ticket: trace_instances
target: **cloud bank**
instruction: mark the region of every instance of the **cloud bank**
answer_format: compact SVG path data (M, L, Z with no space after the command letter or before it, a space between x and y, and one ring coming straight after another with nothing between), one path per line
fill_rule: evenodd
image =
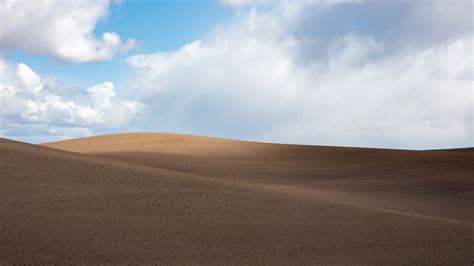
M94 36L94 29L97 23L108 16L109 0L58 1L38 0L33 1L15 0L0 1L0 49L6 50L13 49L21 49L32 54L48 55L64 62L77 63L110 60L117 54L124 53L138 45L133 38L123 42L119 35L113 32L105 32L98 38Z
M193 41L173 51L134 55L126 59L135 72L129 79L127 95L132 95L131 101L117 98L113 82L104 82L82 90L70 87L58 81L41 77L26 64L14 64L0 59L0 135L36 142L89 135L113 128L117 131L164 131L253 140L290 143L423 149L474 146L474 69L474 43L471 1L442 2L438 1L278 1L222 0L220 4L232 7L235 13L234 17L217 27L200 40ZM108 16L109 1L30 1L9 0L0 2L0 50L21 49L34 54L46 54L65 62L86 62L108 60L136 45L134 40L122 41L116 33L106 32L100 37L94 37L94 29L98 22Z
M470 11L473 3L467 1L454 3L421 1L417 3L404 2L375 2L345 3L282 1L261 9L254 7L238 13L232 22L218 27L205 39L192 42L175 51L136 55L127 59L136 72L133 82L138 99L145 103L147 115L141 118L153 126L149 130L172 131L235 138L282 142L335 145L406 148L436 148L466 146L474 146L473 133L473 35ZM250 1L226 1L238 7ZM447 9L451 11L448 18L442 11Z
M138 103L134 101L117 100L113 82L106 82L92 86L83 93L79 91L70 91L65 85L53 80L44 80L39 76L28 66L22 63L15 65L0 59L0 136L6 136L17 139L38 142L49 140L86 136L97 130L124 126L134 117L138 110ZM58 95L59 90L64 95Z

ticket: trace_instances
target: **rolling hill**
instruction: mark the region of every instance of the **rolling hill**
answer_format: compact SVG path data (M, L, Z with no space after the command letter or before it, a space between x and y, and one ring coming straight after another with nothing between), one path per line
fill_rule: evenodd
M435 263L468 264L473 262L474 228L474 215L472 206L474 202L474 152L412 151L294 145L247 142L173 134L138 133L101 136L45 144L41 146L0 139L0 176L0 264L23 263L154 263L259 264L368 264Z

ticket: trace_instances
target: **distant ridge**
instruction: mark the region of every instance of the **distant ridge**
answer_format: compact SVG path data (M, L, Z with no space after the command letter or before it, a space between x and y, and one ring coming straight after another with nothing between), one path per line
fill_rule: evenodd
M474 152L474 147L469 147L465 148L460 148L446 149L442 149L428 150L431 151L435 151L452 152Z
M471 174L474 170L474 152L442 152L322 146L263 143L169 133L126 133L75 139L43 144L50 147L153 167L189 173L227 181L262 186L280 186L284 184L294 189L319 190L329 191L346 196L350 195L351 201L357 200L364 204L379 207L452 219L471 220L474 212L467 212L460 208L452 208L451 204L468 204L468 202L459 202L456 195L467 195L474 192L474 181ZM427 206L421 200L443 192L443 199L433 201ZM400 178L404 180L395 186L387 186ZM405 198L403 204L396 203L399 197Z

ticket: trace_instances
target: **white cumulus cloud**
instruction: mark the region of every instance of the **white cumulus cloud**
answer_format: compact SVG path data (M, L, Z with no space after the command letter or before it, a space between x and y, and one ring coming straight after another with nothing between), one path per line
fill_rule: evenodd
M62 61L75 63L110 60L117 54L124 53L137 45L136 41L132 39L122 41L119 35L113 32L105 32L99 37L94 36L94 29L97 23L108 16L109 0L84 0L80 1L68 0L5 0L0 2L0 49L6 50L13 49L20 49L33 54L42 54L49 55Z
M10 63L0 59L0 115L1 135L13 138L33 140L52 140L51 135L57 135L57 138L76 137L88 135L99 129L119 127L124 125L134 118L138 110L138 102L117 99L113 83L107 82L95 85L87 89L85 94L71 95L64 97L47 90L48 81L44 80L25 64L20 63L15 66Z
M128 58L128 63L137 70L133 82L138 98L146 104L146 117L142 119L155 126L147 129L269 141L332 145L413 148L436 148L474 145L473 134L473 41L472 28L459 27L466 19L466 13L459 8L458 18L453 18L449 23L439 22L444 28L456 27L456 31L434 33L427 28L415 28L411 35L407 22L401 20L419 13L420 5L405 6L404 2L399 2L404 17L390 17L392 21L381 28L376 28L379 17L372 15L363 23L350 23L354 28L331 23L344 23L348 5L361 14L377 14L372 8L377 8L382 15L387 7L393 8L394 4L346 3L330 6L306 2L292 5L291 0L262 11L254 8L245 15L241 15L231 24L217 28L205 39L192 42L175 51L133 56ZM424 13L425 20L416 19L414 24L424 25L430 22L432 27L436 28L435 12ZM425 11L438 10L439 3L425 2ZM418 41L422 33L424 42ZM327 32L333 27L336 32Z

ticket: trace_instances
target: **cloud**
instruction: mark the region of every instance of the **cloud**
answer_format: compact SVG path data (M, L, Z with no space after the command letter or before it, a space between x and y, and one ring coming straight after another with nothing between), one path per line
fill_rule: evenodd
M473 1L453 1L449 2L443 1L386 1L368 0L361 2L341 2L330 5L322 5L318 2L308 3L301 2L288 6L297 11L289 14L295 14L286 21L288 29L291 33L299 38L311 39L315 38L322 41L353 32L364 35L370 35L376 39L384 41L388 49L397 50L409 45L420 46L428 46L434 43L457 38L471 36L473 31L472 15ZM286 7L279 10L285 10L290 8Z
M118 34L113 32L104 32L100 38L94 37L94 29L97 23L108 16L109 0L95 0L73 1L69 0L57 1L37 0L33 1L15 0L0 1L0 49L6 50L13 49L21 49L29 53L49 55L61 61L75 63L110 60L117 54L125 53L136 46L137 42L132 39L123 42Z
M52 81L44 81L28 65L20 63L15 66L5 61L0 59L0 113L1 135L13 138L18 138L32 141L39 140L53 139L89 135L97 130L122 126L126 124L133 119L138 110L138 102L117 100L113 82L106 82L89 87L86 94L69 95L67 99L46 88ZM57 87L61 84L56 82Z
M192 42L175 51L133 56L128 58L128 63L137 70L133 82L137 97L146 104L144 121L155 126L150 130L173 131L245 139L314 144L408 148L436 148L474 145L472 124L473 86L473 41L472 28L459 25L471 16L459 8L455 8L458 16L449 22L436 20L438 3L425 2L421 5L406 5L403 1L384 6L376 3L342 3L336 4L284 1L274 7L261 10L254 8L244 15L239 15L233 23L218 27L206 39ZM406 16L388 18L389 22L376 15L377 9L381 15L388 8ZM357 6L356 13L349 18L342 16L350 5ZM439 25L451 32L431 31ZM352 18L368 14L367 21ZM420 18L415 18L421 9L427 12ZM376 23L387 23L378 29ZM413 20L401 21L413 16Z
M220 4L223 6L225 6L233 8L241 8L247 6L254 6L259 5L268 4L272 1L264 0L220 0L219 3Z

